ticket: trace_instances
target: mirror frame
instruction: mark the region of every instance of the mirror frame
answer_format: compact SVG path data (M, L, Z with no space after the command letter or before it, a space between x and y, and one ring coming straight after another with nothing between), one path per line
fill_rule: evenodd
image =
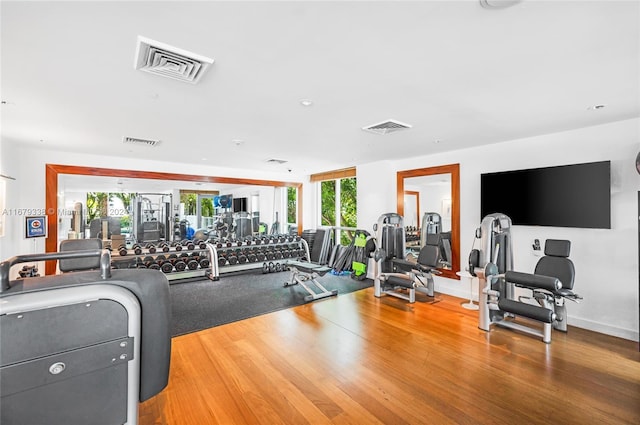
M45 206L47 213L48 234L45 240L45 252L57 252L58 248L58 193L58 175L80 175L125 178L137 178L176 181L184 181L210 183L235 184L281 187L296 187L298 191L297 220L298 234L302 234L302 220L303 212L301 200L303 183L266 180L245 179L239 178L195 175L179 174L164 172L141 171L53 164L45 164ZM46 261L45 266L45 275L51 275L56 273L56 261Z
M397 172L397 214L404 216L404 178L427 176L441 174L451 174L451 197L452 201L451 210L451 232L452 254L452 269L439 269L442 273L440 276L453 279L460 280L460 276L455 273L460 270L460 187L459 164L451 164L447 165L400 171ZM423 219L420 216L419 220Z

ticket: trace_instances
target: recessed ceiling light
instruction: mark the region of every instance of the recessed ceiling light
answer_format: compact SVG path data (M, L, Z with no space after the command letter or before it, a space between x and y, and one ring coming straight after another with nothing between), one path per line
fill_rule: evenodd
M442 142L440 141L442 140L436 139L432 142L435 144L438 144Z
M498 9L510 7L516 4L521 2L523 0L480 0L480 5L485 8L490 9Z
M244 140L240 139L233 139L232 142L233 143L237 146L240 146L244 144Z
M593 105L586 109L590 110L597 110L604 109L606 105L602 104L597 104L599 105Z
M309 99L303 99L299 101L302 106L308 107L313 105L313 101Z

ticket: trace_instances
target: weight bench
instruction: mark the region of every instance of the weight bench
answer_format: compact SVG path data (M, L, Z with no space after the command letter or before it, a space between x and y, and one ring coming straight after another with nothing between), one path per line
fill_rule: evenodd
M316 280L317 278L325 275L331 268L313 263L296 261L289 261L285 264L291 270L290 280L284 283L284 287L292 286L298 284L299 284L310 294L304 297L305 302L311 301L332 296L336 296L338 293L337 289L330 291L325 288L321 283ZM310 282L316 287L313 290L309 284Z

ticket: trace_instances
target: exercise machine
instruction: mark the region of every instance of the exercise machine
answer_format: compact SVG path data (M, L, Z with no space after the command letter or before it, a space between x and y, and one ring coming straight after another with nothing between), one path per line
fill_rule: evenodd
M573 263L568 259L570 245L570 241L548 240L545 247L545 256L540 260L534 274L513 271L513 256L510 230L512 225L509 217L503 214L497 213L485 216L476 232L474 244L479 241L481 247L472 249L469 259L469 273L479 278L479 329L490 331L492 325L508 328L539 337L546 343L550 343L552 328L566 331L566 310L563 300L568 299L577 302L581 297L572 291L574 275ZM532 296L522 295L523 292Z
M137 193L133 200L133 215L132 219L133 229L133 234L138 243L155 242L163 240L170 241L173 228L173 224L171 221L171 210L172 198L171 194L157 193Z
M374 295L379 298L384 294L403 299L411 303L415 303L415 294L416 290L430 297L435 297L433 275L440 273L436 268L439 256L438 246L427 243L420 251L416 262L411 262L404 259L405 247L405 229L403 225L403 217L395 213L387 213L380 216L374 227L376 246L374 257L375 261L374 282Z
M299 285L303 287L308 294L304 297L305 302L308 302L337 295L339 290L335 289L329 292L316 278L324 276L331 268L327 266L309 262L289 260L285 264L291 273L289 280L284 283L284 287ZM309 247L305 239L300 239L306 254L307 259L311 258L309 251Z
M101 250L101 240L68 240L73 245L61 246L61 252L17 256L0 263L0 333L2 340L0 347L0 422L8 424L39 424L56 425L81 424L112 425L121 424L136 425L138 418L138 403L149 399L164 389L168 382L171 346L170 323L170 300L167 280L161 272L150 270L111 270L109 250ZM58 259L63 274L58 275L10 280L10 271L13 266L23 263Z
M435 212L427 212L423 214L421 226L420 231L420 247L426 245L427 235L434 234L440 234L442 227L442 219L440 214Z

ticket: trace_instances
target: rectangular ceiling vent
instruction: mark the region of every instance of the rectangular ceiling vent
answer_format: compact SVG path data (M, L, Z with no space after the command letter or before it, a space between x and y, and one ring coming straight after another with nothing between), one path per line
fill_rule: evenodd
M412 125L405 124L395 120L390 119L385 121L362 128L363 130L374 133L383 135L403 130L410 129Z
M197 54L193 53L159 42L138 36L135 63L135 69L178 80L196 84L214 60Z
M130 137L125 137L127 136L123 137L123 143L127 144L140 145L144 146L153 147L160 143L160 140L145 139Z
M283 164L289 161L287 161L287 160L275 159L270 159L266 161L267 163L276 164Z

